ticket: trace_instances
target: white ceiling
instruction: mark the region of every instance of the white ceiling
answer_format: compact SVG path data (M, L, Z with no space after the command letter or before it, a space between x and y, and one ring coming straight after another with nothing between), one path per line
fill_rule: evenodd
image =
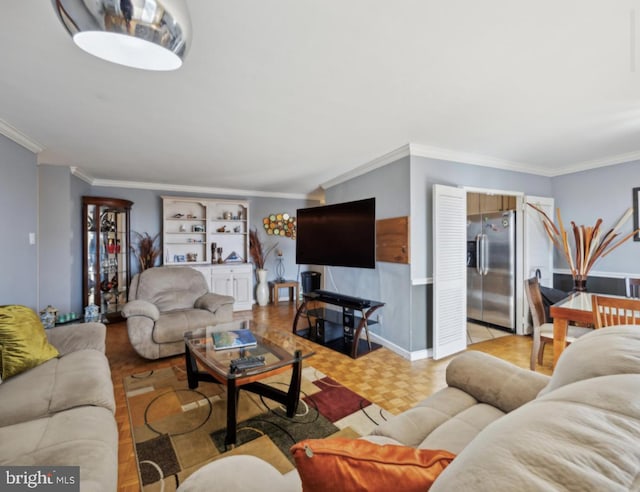
M424 155L448 156L473 163L554 175L640 158L640 29L634 20L640 16L640 0L438 0L187 0L193 24L193 42L183 68L171 73L145 72L103 62L77 49L54 13L51 2L41 0L11 0L0 4L0 118L5 134L22 134L42 148L37 162L76 167L88 177L99 180L122 180L300 195L408 143L417 144Z

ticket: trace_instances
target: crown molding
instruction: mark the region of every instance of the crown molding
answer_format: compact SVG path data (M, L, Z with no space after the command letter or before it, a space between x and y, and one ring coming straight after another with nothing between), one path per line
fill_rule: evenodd
M94 178L86 173L78 167L71 167L71 173L75 176L93 186L97 186L119 188L138 189L184 193L223 195L250 197L279 198L288 199L303 199L322 200L323 196L319 193L303 194L298 194L238 189L184 185L177 185L162 183L102 179Z
M414 156L454 162L464 164L494 168L547 177L552 177L609 166L640 160L640 151L627 153L596 160L586 161L550 171L541 170L529 164L501 159L474 153L463 152L421 144L409 143L384 155L326 182L320 185L322 189L326 189L362 175L407 156Z
M0 118L0 133L33 153L38 154L44 150L44 146L26 135L5 121Z
M425 145L412 143L408 143L382 156L322 184L321 188L326 189L362 175L407 156L415 156L455 162L465 164L489 167L540 175L550 176L550 174L541 173L538 169L523 163L514 162L471 153L454 151L447 149Z
M91 185L93 185L95 180L94 179L94 178L87 174L81 169L77 167L71 165L70 170L71 174L86 182Z
M379 168L396 161L404 157L410 156L410 144L406 144L394 150L356 168L340 175L333 179L321 184L320 187L325 190L351 179L355 178Z
M415 156L455 162L465 164L495 168L538 175L548 175L528 164L496 158L483 155L465 152L455 151L448 149L419 144L409 144L411 156Z
M631 162L640 160L640 151L636 151L623 154L588 161L584 161L558 170L550 174L550 176L559 176L604 167Z

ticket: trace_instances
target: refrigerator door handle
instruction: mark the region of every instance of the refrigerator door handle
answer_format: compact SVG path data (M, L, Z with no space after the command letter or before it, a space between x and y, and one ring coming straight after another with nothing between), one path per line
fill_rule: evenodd
M482 265L482 261L483 257L481 253L482 241L481 243L482 238L482 234L478 234L476 237L476 269L478 273L478 274L482 275L483 271Z
M482 266L482 274L486 276L489 270L488 260L489 256L488 247L488 237L486 234L482 234L482 259L483 257Z

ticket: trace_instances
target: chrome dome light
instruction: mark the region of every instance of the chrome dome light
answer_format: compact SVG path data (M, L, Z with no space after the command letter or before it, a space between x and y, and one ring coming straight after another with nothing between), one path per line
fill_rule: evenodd
M191 42L191 26L188 11L184 0L52 0L56 13L76 44L85 51L104 60L134 68L161 71L175 70L181 66Z

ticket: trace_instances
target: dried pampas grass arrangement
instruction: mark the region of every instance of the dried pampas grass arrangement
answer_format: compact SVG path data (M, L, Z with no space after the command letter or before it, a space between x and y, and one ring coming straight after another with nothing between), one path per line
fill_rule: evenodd
M252 229L249 233L249 243L250 255L257 270L265 269L264 268L266 260L271 252L278 246L276 242L265 249L258 235L257 229Z
M141 272L147 269L155 266L156 261L162 251L157 244L159 237L159 233L152 237L147 233L140 233L133 231L137 239L136 244L131 246L131 248L139 262L139 271Z
M604 232L601 226L603 221L600 217L593 226L577 225L571 220L573 236L573 250L571 245L569 235L565 229L559 208L557 212L558 228L544 211L532 204L527 204L539 213L546 232L556 248L562 253L568 264L574 280L584 281L597 260L606 256L626 241L633 237L640 229L635 230L616 241L620 234L620 230L633 214L633 208L629 208L612 228Z

